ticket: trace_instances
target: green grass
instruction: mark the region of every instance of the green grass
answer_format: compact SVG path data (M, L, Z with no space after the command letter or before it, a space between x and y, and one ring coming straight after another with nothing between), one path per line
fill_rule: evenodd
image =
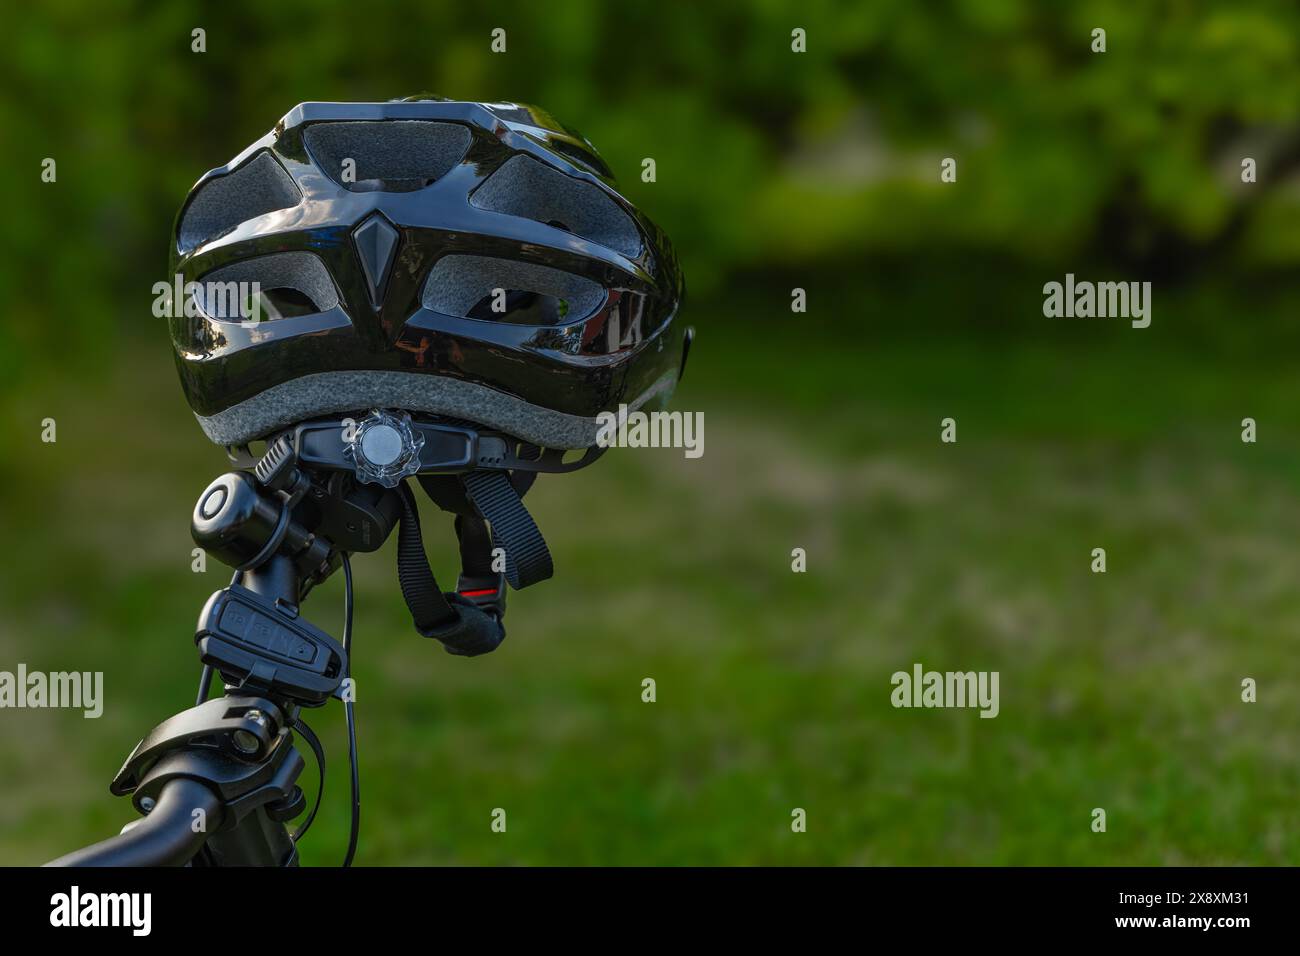
M689 462L673 451L614 451L585 473L540 480L528 500L556 555L556 579L510 597L509 639L493 656L455 659L414 634L396 588L394 548L358 559L355 658L364 809L360 864L1300 864L1293 803L1300 781L1297 639L1300 628L1300 425L1288 404L1296 379L1291 366L1232 366L1144 349L1141 336L1089 349L1069 343L985 349L936 342L874 349L812 340L777 354L735 326L702 337L676 407L706 411L705 457ZM0 863L34 863L114 832L131 814L106 784L139 735L191 700L197 674L191 629L202 600L228 578L223 567L191 574L187 519L196 494L224 465L184 411L165 353L131 347L114 379L80 387L41 381L4 406L9 453L0 465L7 547L0 577L0 668L104 670L108 704L99 721L68 712L0 711ZM890 675L919 661L931 669L1000 671L1001 715L892 709ZM332 757L325 807L302 852L306 864L337 863L347 840L346 773L341 710L333 704L313 720ZM445 580L453 573L449 521L426 508L425 539ZM337 633L343 602L333 582L306 605L310 619ZM940 417L958 419L958 444L938 442ZM57 445L36 441L46 414L59 420ZM1242 445L1239 421L1259 419L1260 444ZM1089 573L1091 548L1107 548L1109 573ZM1241 678L1259 681L1259 703L1240 702ZM807 548L809 572L791 574L790 550ZM1092 808L1108 810L1108 833L1090 832ZM808 811L807 833L790 832L793 807ZM490 831L494 807L508 812L508 833ZM657 703L641 703L643 678L657 680Z

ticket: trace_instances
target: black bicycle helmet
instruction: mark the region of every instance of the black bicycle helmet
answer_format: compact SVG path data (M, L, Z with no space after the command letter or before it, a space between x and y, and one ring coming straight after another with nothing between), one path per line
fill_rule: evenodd
M467 421L545 448L580 449L595 445L598 412L657 408L671 395L684 363L690 333L675 327L684 284L668 238L616 190L610 170L587 141L533 106L410 99L380 103L303 103L230 163L201 176L176 217L171 272L186 284L188 309L172 309L171 330L184 393L209 439L237 447L313 417L371 408L397 409ZM253 323L211 289L242 282L261 285L263 318Z

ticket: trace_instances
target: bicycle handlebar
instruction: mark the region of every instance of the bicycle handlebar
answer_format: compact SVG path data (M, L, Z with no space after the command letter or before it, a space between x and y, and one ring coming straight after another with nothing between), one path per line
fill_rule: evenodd
M220 826L224 809L221 799L207 786L190 778L174 778L163 785L154 809L119 835L70 853L50 862L47 866L92 867L184 866L200 851L210 834ZM196 833L193 826L195 809L202 810L206 828Z

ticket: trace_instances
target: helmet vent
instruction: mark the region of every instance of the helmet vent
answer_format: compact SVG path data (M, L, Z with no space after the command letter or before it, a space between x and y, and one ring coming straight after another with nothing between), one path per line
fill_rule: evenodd
M182 251L189 251L202 242L211 240L231 231L243 222L274 211L296 206L302 196L293 181L280 164L265 150L235 171L209 180L194 193L183 214L177 235Z
M516 155L501 166L474 192L471 201L474 206L494 212L531 219L543 223L563 223L566 230L585 239L608 247L630 258L640 255L642 244L640 234L634 222L612 199L594 185L571 177L524 155Z
M418 120L389 120L383 121L330 122L310 125L303 134L306 145L318 165L334 182L353 192L409 192L424 188L442 177L460 161L468 149L471 137L468 128L459 124ZM356 166L349 166L349 177L344 179L345 163L349 158Z
M511 260L463 255L448 255L440 259L431 271L421 296L424 308L454 316L526 325L551 326L572 322L588 317L604 303L607 294L598 283L571 273L545 266Z
M274 254L236 262L217 269L205 275L200 282L200 291L197 296L199 307L212 318L230 321L241 321L248 317L248 298L242 294L255 282L261 298L259 305L261 319L266 320L327 311L339 305L338 293L323 262L312 252L295 251Z

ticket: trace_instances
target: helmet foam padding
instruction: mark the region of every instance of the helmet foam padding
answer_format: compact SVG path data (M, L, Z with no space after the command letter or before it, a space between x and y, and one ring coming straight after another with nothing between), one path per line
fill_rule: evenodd
M195 416L211 441L223 445L241 445L310 418L372 408L394 408L471 421L543 447L565 449L586 449L596 444L598 419L568 414L534 405L491 388L462 380L398 371L319 372L282 383L212 416ZM627 406L631 412L675 386L676 373L665 375Z
M526 156L519 155L511 158L489 177L472 195L471 203L479 208L559 226L574 234L613 249L630 258L640 254L642 244L638 230L630 218L612 199L590 184L566 175Z
M430 272L422 294L422 306L445 314L466 317L473 306L498 289L538 293L565 300L569 306L566 321L576 320L593 312L605 302L606 294L600 285L586 278L554 268L520 261L476 256L448 255L441 258Z
M338 184L352 191L369 191L377 186L389 192L411 191L422 188L441 178L461 160L468 148L471 138L468 128L454 123L401 120L380 122L340 122L312 124L303 133L305 143L322 170ZM354 175L347 180L343 178L344 162L347 158L355 162Z
M180 225L178 239L182 248L187 250L230 231L243 222L276 210L293 207L299 203L301 196L292 179L270 153L263 151L235 171L212 179L200 186L187 205Z

